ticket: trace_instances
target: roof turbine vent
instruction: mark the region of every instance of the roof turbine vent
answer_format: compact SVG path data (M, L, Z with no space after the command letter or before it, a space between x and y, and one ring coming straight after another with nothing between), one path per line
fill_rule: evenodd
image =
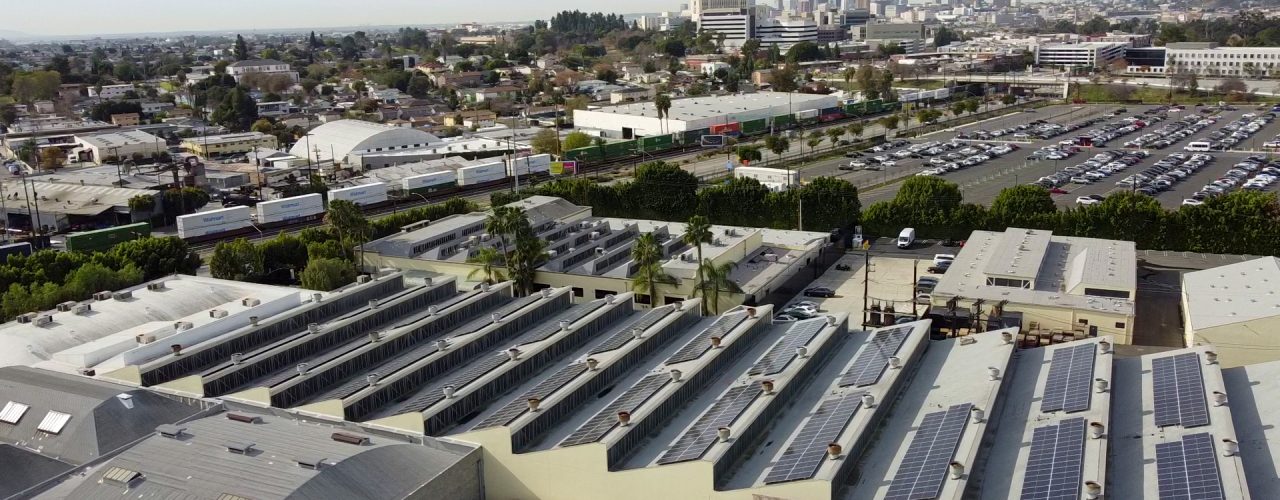
M731 437L731 429L728 427L719 427L717 430L717 436L720 442L728 442Z
M1222 438L1223 446L1222 456L1227 457L1237 456L1239 453L1239 447L1238 442L1234 440L1229 438Z
M950 474L952 479L962 479L965 474L965 469L964 465L957 461L952 461L949 465Z
M1088 500L1096 500L1102 498L1102 485L1094 481L1085 481L1085 498Z
M1105 425L1097 421L1089 423L1090 435L1092 439L1101 439L1105 434Z
M1107 380L1100 378L1095 378L1095 386L1096 392L1100 393L1104 393L1108 391L1109 386L1109 382Z
M875 407L875 398L871 393L866 393L861 396L861 400L863 407L869 409Z
M827 452L829 459L833 460L837 460L841 458L843 450L842 446L838 443L829 443L827 446Z
M1227 394L1219 391L1213 391L1213 403L1215 407L1227 406L1228 401Z
M892 356L888 358L888 362L890 369L901 369L902 365L901 357L896 356Z
M1218 354L1214 351L1205 351L1204 356L1205 354L1205 360L1206 364L1212 365L1213 364L1217 364L1218 360Z

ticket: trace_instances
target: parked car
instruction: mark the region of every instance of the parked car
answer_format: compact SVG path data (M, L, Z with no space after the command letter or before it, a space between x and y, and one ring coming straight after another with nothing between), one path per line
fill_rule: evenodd
M944 263L949 263L955 260L956 256L953 254L936 254L933 258L933 265L940 265Z
M812 287L804 290L803 295L806 297L831 298L836 296L835 291L829 288L823 287Z
M1098 204L1102 202L1104 198L1102 195L1094 194L1093 195L1081 196L1076 199L1076 203L1080 205L1093 205Z

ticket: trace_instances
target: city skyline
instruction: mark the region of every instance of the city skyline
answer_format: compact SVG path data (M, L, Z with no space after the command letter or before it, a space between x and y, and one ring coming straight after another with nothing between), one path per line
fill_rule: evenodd
M487 4L490 8L482 12L475 10L473 4L454 0L435 2L427 9L423 3L407 0L377 0L373 5L352 11L350 3L333 0L258 2L243 0L227 0L194 17L189 5L155 0L131 0L107 3L84 0L67 0L59 5L78 14L62 18L57 24L38 24L21 21L38 18L47 12L44 5L22 3L8 7L5 18L0 24L0 37L19 35L32 38L182 32L251 31L335 27L421 25L473 22L491 23L529 21L548 18L561 10L604 11L615 13L636 13L678 9L680 3L667 0L631 0L623 10L616 5L603 9L599 3L585 0L560 0L553 3L495 0ZM137 16L138 9L145 9L148 16Z

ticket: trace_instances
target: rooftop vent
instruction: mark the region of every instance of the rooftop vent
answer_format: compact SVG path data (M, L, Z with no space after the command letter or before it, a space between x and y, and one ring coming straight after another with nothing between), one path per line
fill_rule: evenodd
M260 305L260 300L256 298L248 297L247 298L243 298L241 302L242 306L247 307L254 307Z
M112 296L112 292L108 291L101 291L94 294L93 295L94 300L103 301L110 299Z
M178 439L185 432L186 428L170 424L163 424L157 427L156 426L156 431L160 436L173 439Z
M45 314L36 316L32 323L36 326L45 326L51 324L53 320L52 316Z
M112 467L102 474L100 483L108 483L128 487L136 480L142 478L142 474L136 471L131 470L118 467Z
M66 301L68 302L63 302L56 305L56 310L60 312L70 312L72 308L77 304L73 301Z
M135 336L135 341L139 344L148 344L154 342L156 339L155 335L149 334L139 334Z
M261 417L254 415L237 412L227 412L226 415L227 419L243 423L257 424L261 422Z
M28 314L23 314L16 317L16 322L25 324L30 323L38 316L38 313L26 313Z
M119 301L124 301L128 300L132 298L132 292L128 291L119 291L121 292L116 292L112 294L112 299Z
M234 454L245 455L249 455L254 451L253 448L255 444L251 442L246 442L232 441L225 444L227 451Z
M324 465L325 457L319 457L315 458L296 458L295 461L300 468L311 470L318 470Z
M166 289L165 282L161 281L157 282L148 283L146 288L150 291L158 291Z
M185 321L179 321L174 323L174 331L185 331L194 327L193 323Z
M211 318L225 318L228 314L227 310L219 309L210 309L208 313Z
M343 443L361 446L369 444L370 440L367 436L360 435L343 432L336 432L331 435L331 439Z
M91 304L87 303L81 303L74 306L71 311L73 314L80 315L84 315L92 310Z
M366 275L361 275L357 277L357 282L358 284L362 284L369 283L371 280L370 276Z

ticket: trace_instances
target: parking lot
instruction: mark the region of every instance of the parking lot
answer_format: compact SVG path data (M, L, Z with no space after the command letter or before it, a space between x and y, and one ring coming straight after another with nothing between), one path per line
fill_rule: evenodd
M894 158L893 154L913 146L925 144L964 143L962 147L946 148L942 156L956 153L964 147L979 149L978 154L992 157L978 163L935 174L960 186L967 201L988 204L1004 188L1020 184L1027 184L1081 165L1104 151L1131 152L1141 150L1151 154L1086 184L1067 182L1058 185L1054 196L1060 206L1073 206L1079 197L1093 195L1105 196L1119 190L1144 188L1150 178L1137 185L1116 185L1124 178L1141 172L1151 178L1162 175L1172 181L1153 195L1164 207L1175 208L1214 181L1218 180L1251 155L1264 154L1262 147L1280 133L1280 121L1269 121L1228 147L1229 151L1210 151L1200 167L1183 169L1187 159L1169 158L1172 153L1183 153L1188 142L1209 140L1211 134L1249 114L1257 115L1254 121L1271 110L1251 107L1203 112L1205 108L1189 106L1184 110L1153 112L1162 107L1151 105L1062 105L1043 108L1034 113L1017 113L909 140L902 145L880 152L864 152L862 157L833 159L802 170L805 177L837 175L864 187L878 182L886 185L864 189L861 196L864 205L893 198L900 183L892 181L937 168L940 155ZM1084 146L1070 156L1042 154L1040 158L1032 158L1032 153L1101 130L1116 135L1101 146ZM1016 136L1026 130L1009 130L1036 121L1058 125L1087 124L1081 128L1043 139ZM895 165L878 170L840 170L854 160L875 165L874 156L890 155ZM1223 191L1236 189L1260 174L1264 164ZM978 143L993 148L1003 145L1019 148L1009 153L995 155ZM1005 129L1005 134L989 139L979 139L975 132ZM1154 168L1161 161L1177 163L1160 167L1166 170L1181 169L1176 178ZM1142 148L1125 146L1125 142L1149 136ZM1128 130L1123 124L1132 124L1134 118L1143 120L1145 127ZM1188 127L1186 123L1170 126L1184 120L1193 123L1215 120L1199 127ZM1150 137L1153 133L1159 139L1169 139L1169 144L1159 147ZM1258 185L1254 189L1275 190L1275 184ZM1078 171L1083 176L1090 168Z

